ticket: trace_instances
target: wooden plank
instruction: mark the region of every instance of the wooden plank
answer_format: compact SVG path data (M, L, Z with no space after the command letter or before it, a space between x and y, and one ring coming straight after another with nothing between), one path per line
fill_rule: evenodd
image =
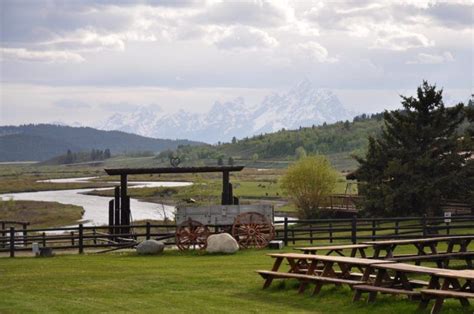
M351 244L349 245L339 245L323 246L305 247L301 247L293 248L296 250L305 251L309 251L328 250L340 250L349 249L368 248L372 246L365 244Z
M380 269L384 269L404 272L422 274L426 274L431 275L440 273L440 269L436 268L427 267L414 265L410 264L400 263L392 263L390 264L377 264L373 265L373 268Z
M104 169L107 174L112 175L121 175L144 174L159 174L182 173L194 173L217 172L222 172L226 171L230 172L235 171L241 171L245 166L204 166L202 167L170 167L148 168L112 168Z
M474 293L459 291L450 290L434 289L423 289L419 291L423 294L425 294L435 296L439 296L453 298L467 298L474 299Z
M281 258L294 259L300 259L315 260L339 263L346 263L356 265L367 265L380 264L395 263L394 261L373 259L358 258L352 257L338 256L316 255L296 253L271 253L266 255L276 258L277 257Z
M370 285L354 285L352 289L357 290L369 292L377 292L393 294L418 295L420 295L420 292L416 291L399 289L383 287L376 286Z

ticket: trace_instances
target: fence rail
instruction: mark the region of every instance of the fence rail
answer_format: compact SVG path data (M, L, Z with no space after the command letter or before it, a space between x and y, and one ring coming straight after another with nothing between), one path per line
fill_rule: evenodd
M408 217L386 218L354 218L344 219L291 220L287 218L274 222L276 234L276 239L283 240L286 245L300 242L313 243L317 241L322 241L331 243L335 241L345 241L355 243L370 240L393 239L401 239L419 237L430 237L465 234L474 234L474 216L436 217ZM147 239L154 239L163 240L166 244L175 245L176 224L147 224L126 226L120 225L90 226L79 225L74 227L28 229L22 224L20 229L14 226L0 228L0 252L8 252L12 258L17 251L31 251L33 243L37 243L41 247L64 250L76 250L81 254L87 249L95 249L110 250L130 247L139 241ZM228 230L228 225L208 225L209 229L216 233Z

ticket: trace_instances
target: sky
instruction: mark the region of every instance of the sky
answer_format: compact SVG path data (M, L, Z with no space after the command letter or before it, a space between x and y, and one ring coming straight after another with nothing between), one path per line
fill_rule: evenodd
M0 64L0 125L59 121L91 125L115 113L131 112L142 106L159 107L167 113L181 109L194 112L205 112L217 101L226 101L241 96L249 106L259 103L266 94L285 91L304 79L309 79L316 87L332 89L348 109L359 112L376 112L400 107L400 94L409 95L425 80L445 89L446 103L466 101L473 92L474 9L472 1L454 0L438 1L434 0L272 1L189 1L155 0L151 1L0 0L1 21Z

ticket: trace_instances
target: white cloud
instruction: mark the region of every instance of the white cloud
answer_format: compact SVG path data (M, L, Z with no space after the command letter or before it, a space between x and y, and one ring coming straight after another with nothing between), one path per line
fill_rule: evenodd
M382 24L378 25L373 25L373 28L377 37L374 42L371 48L376 48L393 50L400 51L404 51L411 48L427 47L434 46L434 41L429 39L423 34L411 31L403 27L398 26L394 24Z
M302 54L307 56L313 60L317 62L324 63L332 63L337 62L337 58L331 57L329 57L329 53L328 53L327 49L318 43L313 41L310 41L310 42L298 44L297 49Z
M408 61L407 64L441 64L454 61L454 58L450 52L444 52L444 53L440 55L424 53L418 53L415 60Z
M42 62L83 62L84 58L80 54L67 51L61 51L53 50L41 51L29 50L22 48L0 48L0 53L2 60L10 59L17 60L25 61Z
M219 49L246 49L269 48L273 48L278 46L278 41L267 33L259 29L251 27L235 26L237 27L223 28L213 28L214 35L211 40Z

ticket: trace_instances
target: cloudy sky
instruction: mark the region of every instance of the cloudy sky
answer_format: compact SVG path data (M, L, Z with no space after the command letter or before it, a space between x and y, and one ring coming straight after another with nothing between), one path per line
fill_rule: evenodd
M159 106L166 112L181 108L191 111L205 111L217 100L225 101L242 95L249 105L259 102L267 93L284 91L307 77L317 86L334 90L348 108L361 112L375 112L398 107L400 94L412 93L424 78L444 88L449 103L468 99L473 90L473 1L454 0L338 1L183 1L161 0L151 1L1 0L1 34L0 53L1 95L0 124L59 121L92 124L116 112L129 112L140 106Z

